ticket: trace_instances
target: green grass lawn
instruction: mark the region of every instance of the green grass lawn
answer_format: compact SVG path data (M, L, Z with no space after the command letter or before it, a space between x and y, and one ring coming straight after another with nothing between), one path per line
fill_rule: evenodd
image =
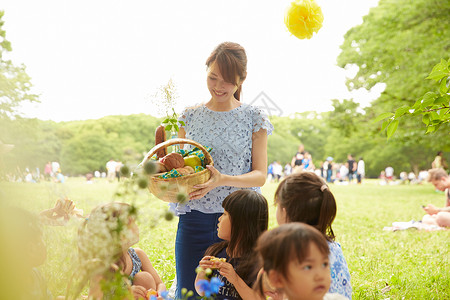
M423 215L421 205L431 203L441 207L444 203L444 194L436 192L430 184L414 185L378 186L376 180L368 180L362 185L331 185L331 189L337 201L338 211L333 227L337 240L342 246L352 277L353 299L449 299L450 291L449 240L450 230L428 232L411 229L397 232L383 231L383 227L389 226L396 221L420 220ZM4 197L0 200L16 204L34 212L52 207L59 196L67 196L87 213L98 204L111 201L118 187L117 183L109 183L105 180L98 180L93 184L86 184L83 178L70 178L63 184L45 183L33 184L0 182L0 189ZM157 199L143 189L136 201L139 211L140 243L136 246L145 250L168 288L175 275L174 246L177 222L177 217L169 222L162 217L167 209L167 203ZM44 231L48 254L46 264L41 267L43 272L54 295L64 294L67 283L71 276L76 260L76 235L79 221L71 220L66 227L44 227ZM263 188L263 192L270 204L270 228L276 227L275 212L273 205L273 196L277 183L267 183ZM383 293L382 289L388 286L390 290Z

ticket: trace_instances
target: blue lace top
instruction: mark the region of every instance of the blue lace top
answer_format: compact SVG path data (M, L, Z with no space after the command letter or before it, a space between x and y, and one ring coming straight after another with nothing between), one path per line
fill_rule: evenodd
M203 104L192 108L186 108L180 115L179 120L184 122L186 126L179 126L184 128L186 133L186 138L193 140L203 145L212 147L211 155L213 159L215 168L221 173L229 175L241 175L250 172L252 168L252 134L262 129L266 129L268 135L272 133L273 127L265 113L259 108L243 103L240 106L229 111L212 111ZM192 200L185 204L170 203L171 209L178 215L195 210L205 213L223 213L222 203L226 196L241 188L226 186L220 186L210 191L201 199ZM189 145L184 145L185 149L189 149L194 146ZM256 191L260 192L260 188L250 188Z
M350 282L350 275L347 263L344 257L340 244L336 242L328 242L330 250L329 260L331 272L331 283L329 291L331 293L337 293L351 299L352 289Z

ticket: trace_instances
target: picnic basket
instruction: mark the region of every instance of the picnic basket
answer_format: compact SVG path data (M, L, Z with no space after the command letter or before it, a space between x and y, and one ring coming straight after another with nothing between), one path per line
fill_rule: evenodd
M161 200L168 202L178 202L177 197L178 193L184 193L188 194L195 190L192 186L207 182L210 178L211 174L209 170L206 168L202 171L179 177L173 178L159 178L160 173L148 175L149 179L148 188L151 193ZM149 161L158 150L177 144L189 144L198 147L203 152L206 165L214 165L212 157L205 147L193 140L180 138L174 138L176 139L171 139L157 145L148 152L141 164L142 165Z

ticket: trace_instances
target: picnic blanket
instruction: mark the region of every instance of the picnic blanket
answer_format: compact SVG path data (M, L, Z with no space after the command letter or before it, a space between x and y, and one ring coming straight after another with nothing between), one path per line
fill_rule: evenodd
M429 231L446 230L446 228L445 227L441 227L436 225L424 224L420 221L410 220L412 221L404 222L393 222L391 227L384 227L383 230L388 231L397 231L402 230L413 229Z

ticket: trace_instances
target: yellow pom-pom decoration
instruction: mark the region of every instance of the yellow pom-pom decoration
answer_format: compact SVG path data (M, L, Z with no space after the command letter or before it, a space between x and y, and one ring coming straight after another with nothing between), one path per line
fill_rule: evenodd
M323 20L324 19L322 11L320 7L315 0L294 0L289 7L286 12L285 19L285 24L290 32L295 36L300 39L310 39L315 31L316 34L322 26Z

